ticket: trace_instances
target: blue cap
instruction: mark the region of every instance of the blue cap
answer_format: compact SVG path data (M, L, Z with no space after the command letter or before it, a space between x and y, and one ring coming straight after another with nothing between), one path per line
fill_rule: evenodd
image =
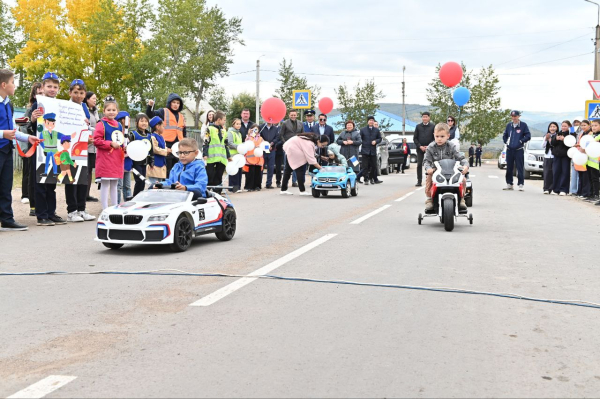
M115 118L115 120L118 120L123 119L130 116L128 112L124 111L120 111Z
M51 79L55 80L59 80L59 79L56 73L52 72L46 72L43 76L42 80Z
M81 85L81 86L85 85L84 81L81 79L76 79L72 81L70 85L70 88L74 87L72 86Z
M56 119L56 114L54 113L48 113L44 115L43 118L45 120L55 121Z
M65 142L71 142L71 137L69 136L63 136L61 139L61 144Z
M160 117L156 116L149 121L149 124L152 129L153 128L158 124L161 123L163 123L163 121Z
M512 110L514 111L511 111L510 115L511 117L516 116L521 116L521 112L516 110Z

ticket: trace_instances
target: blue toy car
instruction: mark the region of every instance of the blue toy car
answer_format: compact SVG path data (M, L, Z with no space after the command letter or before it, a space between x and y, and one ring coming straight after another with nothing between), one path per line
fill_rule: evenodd
M320 170L319 170L313 178L311 187L313 197L317 198L321 195L326 197L330 191L341 191L342 198L347 198L351 196L358 196L358 189L356 175L352 168L347 168L343 166L325 166Z

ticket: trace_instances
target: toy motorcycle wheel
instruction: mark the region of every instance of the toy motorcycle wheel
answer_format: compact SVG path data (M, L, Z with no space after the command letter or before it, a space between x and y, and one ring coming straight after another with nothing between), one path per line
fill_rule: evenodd
M469 221L470 225L473 225L473 215L471 214L469 214Z
M191 246L193 235L193 230L192 225L188 218L184 216L180 216L176 223L174 230L174 242L170 245L172 250L176 252L182 252L186 250Z
M107 248L111 249L112 250L116 250L121 248L125 244L109 243L104 242L103 245Z
M419 213L418 218L418 224L421 225L422 223L423 218L421 213Z
M216 236L219 240L223 241L227 241L231 240L234 236L236 231L237 221L236 211L230 208L227 208L224 213L223 220L222 231L217 233L216 232Z

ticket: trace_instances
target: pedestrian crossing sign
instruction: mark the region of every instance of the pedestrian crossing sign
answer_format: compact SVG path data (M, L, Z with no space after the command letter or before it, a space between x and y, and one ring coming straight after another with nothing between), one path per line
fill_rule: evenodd
M588 120L596 120L596 119L600 120L600 100L589 100L587 101L586 102L586 112L585 114Z
M294 102L293 103L293 108L298 109L311 109L311 90L294 90L293 93Z

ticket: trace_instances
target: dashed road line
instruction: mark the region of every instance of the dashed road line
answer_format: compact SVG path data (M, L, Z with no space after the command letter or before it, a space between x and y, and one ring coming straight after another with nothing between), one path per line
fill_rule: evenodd
M211 305L258 279L256 276L264 275L269 273L281 266L297 258L322 244L335 237L338 234L328 234L278 259L238 280L210 294L191 304L190 306L196 306L205 307Z
M400 202L412 195L417 191L415 190L416 191L412 191L399 198L394 201L396 202Z
M69 376L51 375L8 397L7 399L30 398L42 398L78 378L74 376Z
M391 205L385 205L373 211L368 214L357 219L350 223L355 225L359 224L373 216L391 207Z

